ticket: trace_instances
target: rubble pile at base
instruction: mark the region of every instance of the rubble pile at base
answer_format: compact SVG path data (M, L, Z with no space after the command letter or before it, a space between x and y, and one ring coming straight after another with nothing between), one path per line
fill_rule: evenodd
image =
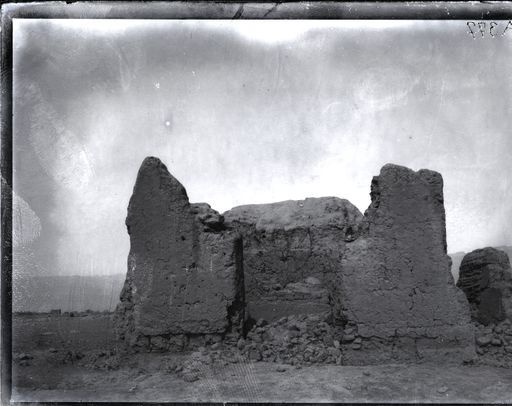
M512 368L512 322L506 318L504 321L496 324L491 324L486 326L475 322L476 330L476 343L477 347L476 351L479 357L477 358L476 363L503 367Z
M329 364L341 363L340 337L335 336L332 326L327 321L327 317L322 317L318 315L292 315L268 324L261 319L249 332L245 340L241 339L238 346L242 353L247 356L249 360L275 362L296 365Z

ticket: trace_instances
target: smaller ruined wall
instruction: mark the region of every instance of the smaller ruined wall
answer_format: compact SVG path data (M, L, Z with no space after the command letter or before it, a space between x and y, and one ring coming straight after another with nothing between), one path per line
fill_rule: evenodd
M508 255L503 251L489 247L475 250L465 255L460 266L459 279L457 284L464 292L471 306L472 318L480 323L485 325L502 321L506 318L512 321L512 271Z
M223 224L223 218L206 204L190 204L184 187L169 172L161 161L153 157L145 159L140 168L129 205L126 223L130 239L130 248L127 277L121 295L121 301L116 310L115 326L120 339L132 347L147 347L160 349L181 348L193 341L200 343L206 337L219 337L228 332L240 332L244 320L242 244L240 236L235 232L226 230Z
M443 182L440 174L429 170L413 171L407 168L394 165L386 165L372 181L371 188L372 201L362 220L362 235L355 241L348 243L334 282L335 322L346 330L351 339L358 338L360 342L355 350L348 349L343 353L345 363L367 363L394 360L419 360L424 359L444 361L451 360L460 361L474 356L474 335L469 316L469 307L463 293L455 287L450 270L450 260L446 252L445 216L443 200Z
M293 201L235 207L223 214L228 227L243 233L244 249L244 271L247 307L249 316L255 319L261 318L270 321L292 314L310 314L331 312L329 297L335 272L339 268L345 244L358 237L358 224L362 217L358 209L346 200L333 197L324 197Z

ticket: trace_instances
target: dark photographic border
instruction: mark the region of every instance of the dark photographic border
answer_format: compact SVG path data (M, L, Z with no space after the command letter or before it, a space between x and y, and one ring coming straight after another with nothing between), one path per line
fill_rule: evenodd
M12 74L13 62L12 20L16 18L39 19L180 19L401 19L439 20L465 20L474 24L478 31L478 22L512 19L512 2L503 1L489 2L365 2L316 1L312 2L289 1L269 2L231 1L162 1L130 2L126 1L52 2L33 3L21 1L2 4L1 11L1 132L0 157L1 185L1 250L1 371L1 404L5 405L10 404L12 378L12 176L12 121L13 115L12 92L13 78Z

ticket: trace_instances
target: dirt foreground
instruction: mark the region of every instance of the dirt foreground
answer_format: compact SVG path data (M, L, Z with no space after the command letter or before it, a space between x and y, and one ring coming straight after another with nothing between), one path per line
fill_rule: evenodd
M133 357L129 364L114 370L97 369L76 365L50 366L41 354L34 354L33 362L28 365L14 365L13 401L39 401L54 402L79 401L226 402L431 402L512 403L512 369L483 366L463 366L441 367L434 365L385 365L360 367L350 366L310 366L300 367L262 362L229 363L225 365L203 365L196 380L190 381L175 373L163 370L161 366L166 356L161 354L145 354Z
M252 361L228 350L208 350L185 353L148 353L128 354L122 352L113 336L111 315L83 315L79 317L51 317L44 315L16 316L13 320L13 401L24 402L115 402L368 402L505 403L512 404L512 370L501 348L491 345L482 348L487 363L477 362L473 365L453 366L429 364L364 366L322 365L298 366L286 365L275 362ZM478 334L491 334L487 330Z

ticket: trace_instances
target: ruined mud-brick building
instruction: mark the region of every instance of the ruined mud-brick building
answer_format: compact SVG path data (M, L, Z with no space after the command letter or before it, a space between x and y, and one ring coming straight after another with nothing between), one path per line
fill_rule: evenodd
M348 201L332 197L237 207L220 216L206 204L190 205L184 188L156 158L147 158L141 167L128 210L127 224L131 242L127 279L116 314L116 324L120 337L130 344L163 348L182 348L193 343L224 339L244 333L243 327L247 320L265 319L270 322L280 317L295 314L327 314L334 331L342 336L343 363L363 364L394 360L466 360L474 355L474 339L467 301L463 293L454 286L446 244L442 177L437 173L425 170L417 172L394 165L386 165L372 182L372 202L364 216Z
M490 247L475 250L465 255L460 266L459 278L457 286L461 288L466 295L471 307L471 312L472 318L482 324L487 325L491 323L497 323L507 319L512 320L512 270L508 256L506 252Z

